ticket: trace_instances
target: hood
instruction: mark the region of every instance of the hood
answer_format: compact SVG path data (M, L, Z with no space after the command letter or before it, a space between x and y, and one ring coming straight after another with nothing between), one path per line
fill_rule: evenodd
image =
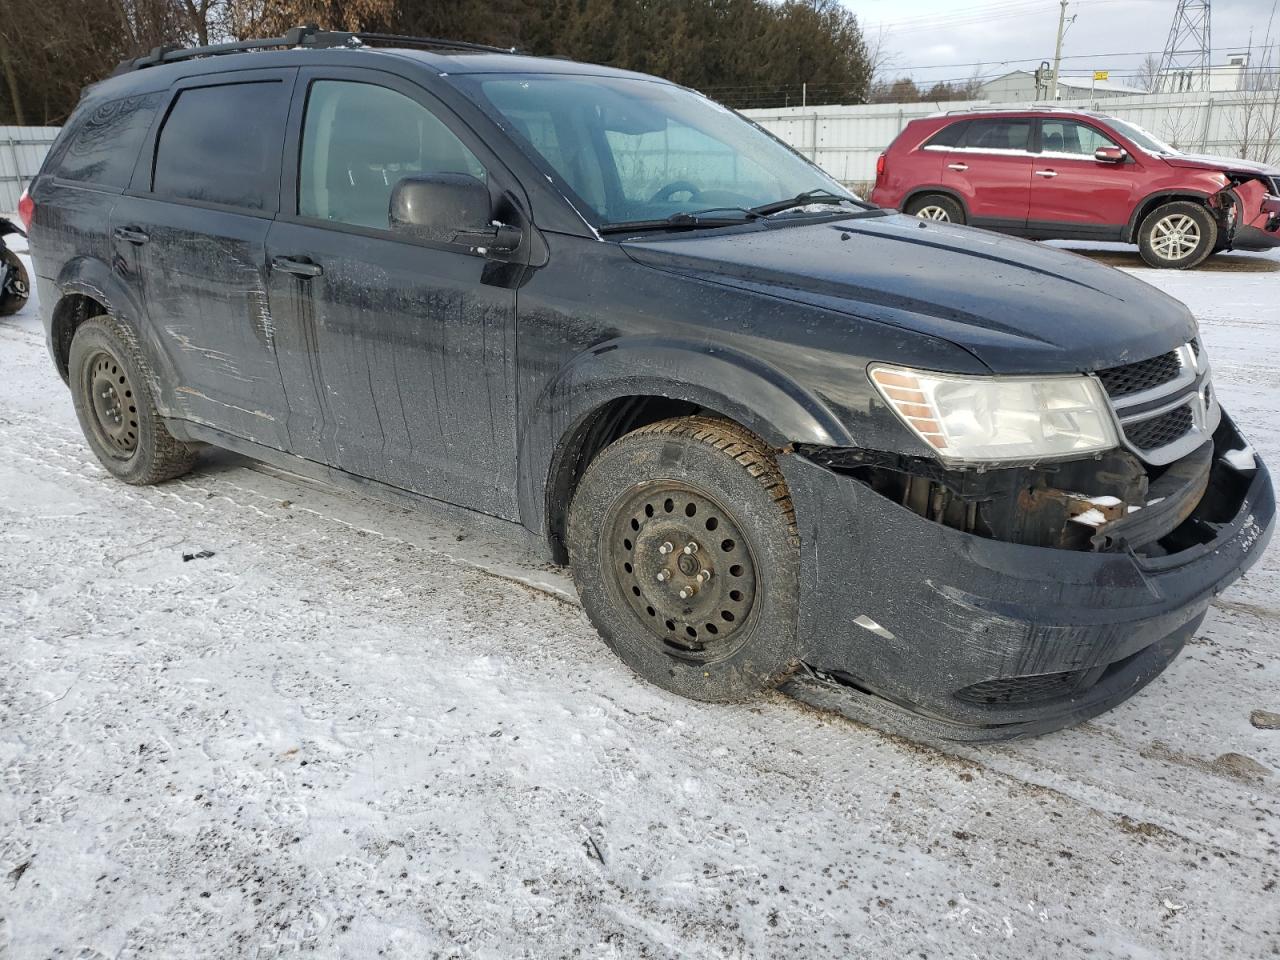
M655 268L828 309L945 339L970 352L997 373L1058 373L1090 371L1153 357L1188 341L1195 333L1195 320L1183 304L1127 274L1072 253L991 232L896 215L797 226L781 224L749 230L629 241L621 245L632 259Z
M1224 172L1266 177L1280 177L1280 166L1242 159L1209 155L1177 154L1176 155L1165 155L1160 158L1174 167L1216 170Z

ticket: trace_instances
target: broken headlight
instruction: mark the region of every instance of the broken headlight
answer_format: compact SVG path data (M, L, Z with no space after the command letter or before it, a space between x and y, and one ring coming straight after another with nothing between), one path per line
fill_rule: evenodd
M1096 378L1081 376L1033 377L978 377L937 373L875 364L868 370L871 380L896 414L944 460L974 463L1029 461L1094 453L1117 447L1118 439L1106 396Z

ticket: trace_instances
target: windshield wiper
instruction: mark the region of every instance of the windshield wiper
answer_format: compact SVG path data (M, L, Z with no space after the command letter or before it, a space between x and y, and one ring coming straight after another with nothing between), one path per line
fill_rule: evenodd
M763 218L763 214L753 209L734 207L718 207L696 212L678 212L666 218L661 219L629 221L607 224L599 228L599 234L655 230L687 229L698 229L741 225L750 221ZM709 217L705 214L716 213L722 211L739 211L744 215L740 217Z
M801 193L791 198L780 200L750 208L751 212L764 216L773 214L812 203L828 201L854 204L865 210L877 209L872 205L851 197L838 194L822 188Z

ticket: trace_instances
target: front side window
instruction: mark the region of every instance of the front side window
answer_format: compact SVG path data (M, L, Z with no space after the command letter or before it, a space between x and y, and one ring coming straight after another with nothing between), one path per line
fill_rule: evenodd
M1032 121L1028 119L993 119L973 120L967 131L963 146L970 149L992 151L1015 151L1024 152L1030 149Z
M313 82L308 95L303 134L299 174L298 211L300 216L377 229L388 229L391 191L402 178L440 173L465 173L484 181L487 172L476 157L433 113L411 98L390 89L367 83L325 80Z
M278 204L282 144L290 91L287 85L279 81L265 81L185 89L177 95L157 141L152 190L157 195L273 212Z
M839 184L742 117L693 92L661 82L610 77L561 75L481 75L458 78L458 85L508 131L537 164L564 183L602 226L666 218L676 214L764 205L812 191L850 196Z
M1114 141L1091 126L1068 120L1043 120L1041 130L1042 134L1041 147L1042 151L1048 153L1065 153L1092 158L1097 149L1105 147L1119 147Z

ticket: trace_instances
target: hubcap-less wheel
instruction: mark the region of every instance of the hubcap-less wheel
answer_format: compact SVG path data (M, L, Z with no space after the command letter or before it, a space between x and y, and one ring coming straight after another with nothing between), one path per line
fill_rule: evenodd
M1157 256L1170 261L1182 260L1193 253L1201 243L1201 234L1199 224L1191 217L1185 214L1172 214L1157 221L1152 229L1150 237L1150 246Z
M138 436L137 412L132 385L122 365L108 353L100 351L91 358L86 371L95 431L109 450L122 459L128 459L137 448Z
M614 587L660 649L668 655L700 663L710 663L733 654L748 631L757 595L757 571L751 549L731 512L703 492L681 482L663 480L637 485L616 502L602 534L601 557L611 566L607 572Z
M950 222L951 218L947 210L937 205L928 205L919 209L916 214L918 218L930 220Z

